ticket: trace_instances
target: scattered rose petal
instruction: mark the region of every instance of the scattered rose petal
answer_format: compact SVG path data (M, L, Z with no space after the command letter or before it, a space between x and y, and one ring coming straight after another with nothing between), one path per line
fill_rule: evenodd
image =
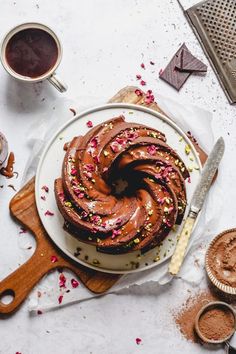
M57 256L53 255L51 257L51 262L54 263L58 262L58 260Z
M150 61L150 65L154 65L156 64L152 61Z
M45 201L46 199L46 197L45 196L41 196L40 198Z
M139 74L137 74L136 77L137 80L140 80L141 79L141 75Z
M141 90L137 89L136 88L135 93L137 96L142 96L143 94Z
M97 137L93 137L90 142L89 144L92 148L96 148L98 144L98 138Z
M74 108L70 108L70 110L73 114L75 117L76 113L76 110Z
M13 184L9 184L8 187L12 189L16 192L17 191L14 185Z
M48 210L43 214L46 216L53 216L54 214L54 213Z
M23 354L20 352L16 352L16 354Z
M63 299L63 295L60 295L58 298L58 303L61 304Z
M191 183L191 179L192 178L188 177L187 182L190 183Z
M93 126L92 120L91 122L89 119L89 122L88 120L86 124L88 128L92 128Z
M72 168L70 173L73 177L74 176L77 174L77 169L76 168Z
M85 211L82 211L81 214L81 218L86 218L88 215L89 214Z
M163 69L160 69L159 74L160 75L162 75L163 71Z
M85 194L82 192L81 192L78 194L78 198L81 199L83 198Z
M143 87L144 86L146 85L146 81L142 80L141 79L140 83Z
M38 310L37 313L38 315L42 315L43 312L40 310Z
M142 64L140 65L142 69L145 69L145 64L144 63L140 63Z
M139 345L142 341L142 339L140 338L136 338L136 344Z
M79 286L79 282L77 280L73 279L71 279L71 284L73 288L77 288Z
M45 185L41 188L41 189L45 191L47 194L49 191L49 187Z
M62 288L66 288L66 278L62 272L59 277L59 287Z

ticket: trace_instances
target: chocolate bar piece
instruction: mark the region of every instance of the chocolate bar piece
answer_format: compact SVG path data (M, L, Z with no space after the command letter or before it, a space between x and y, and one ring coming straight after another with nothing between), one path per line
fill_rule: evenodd
M167 66L159 75L160 79L164 80L177 90L179 91L180 89L186 81L191 74L191 72L181 71L176 68L176 67L181 65L181 54L182 50L188 50L185 44L183 44L176 53Z
M181 53L180 65L178 64L176 64L176 68L181 71L198 72L207 72L207 66L201 61L194 56L192 54L189 50L183 49Z

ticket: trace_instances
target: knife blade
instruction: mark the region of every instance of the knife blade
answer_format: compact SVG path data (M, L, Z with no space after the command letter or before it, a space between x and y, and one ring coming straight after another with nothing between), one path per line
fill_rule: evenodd
M204 166L200 180L195 190L192 198L188 215L184 223L182 230L169 266L169 273L173 275L177 275L179 271L182 264L187 247L191 234L194 225L199 212L203 206L206 196L223 155L224 154L225 146L223 138L222 137L217 140Z

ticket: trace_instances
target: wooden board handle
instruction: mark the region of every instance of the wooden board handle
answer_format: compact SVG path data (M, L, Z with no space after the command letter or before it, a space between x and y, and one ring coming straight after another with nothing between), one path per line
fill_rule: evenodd
M58 263L52 264L51 260L46 257L42 256L37 250L30 259L7 277L4 280L0 281L0 310L0 314L8 314L14 312L25 299L33 288L46 273L54 267L55 268L59 266ZM12 301L8 304L4 304L1 299L4 295L12 295Z

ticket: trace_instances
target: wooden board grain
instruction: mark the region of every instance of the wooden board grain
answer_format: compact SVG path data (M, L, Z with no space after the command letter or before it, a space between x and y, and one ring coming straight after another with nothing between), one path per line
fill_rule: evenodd
M9 304L3 304L0 300L0 314L11 314L20 306L27 297L32 289L44 275L58 268L65 268L69 269L75 273L83 284L91 291L98 294L105 292L113 286L121 275L104 273L87 268L74 262L58 249L48 236L40 220L36 207L34 190L35 186L34 179L32 179L15 196L11 201L10 206L10 211L13 217L25 227L31 231L36 240L36 248L35 252L31 258L10 275L0 282L0 298L7 293L13 295L13 301ZM144 99L144 95L140 97L135 94L136 87L128 86L117 93L109 102L115 102L119 103L123 102L144 105L146 106ZM194 142L193 142L199 154L202 163L204 163L207 157L204 151ZM153 102L149 107L163 114L165 114L157 104ZM56 256L58 261L54 263L51 260L51 256Z

